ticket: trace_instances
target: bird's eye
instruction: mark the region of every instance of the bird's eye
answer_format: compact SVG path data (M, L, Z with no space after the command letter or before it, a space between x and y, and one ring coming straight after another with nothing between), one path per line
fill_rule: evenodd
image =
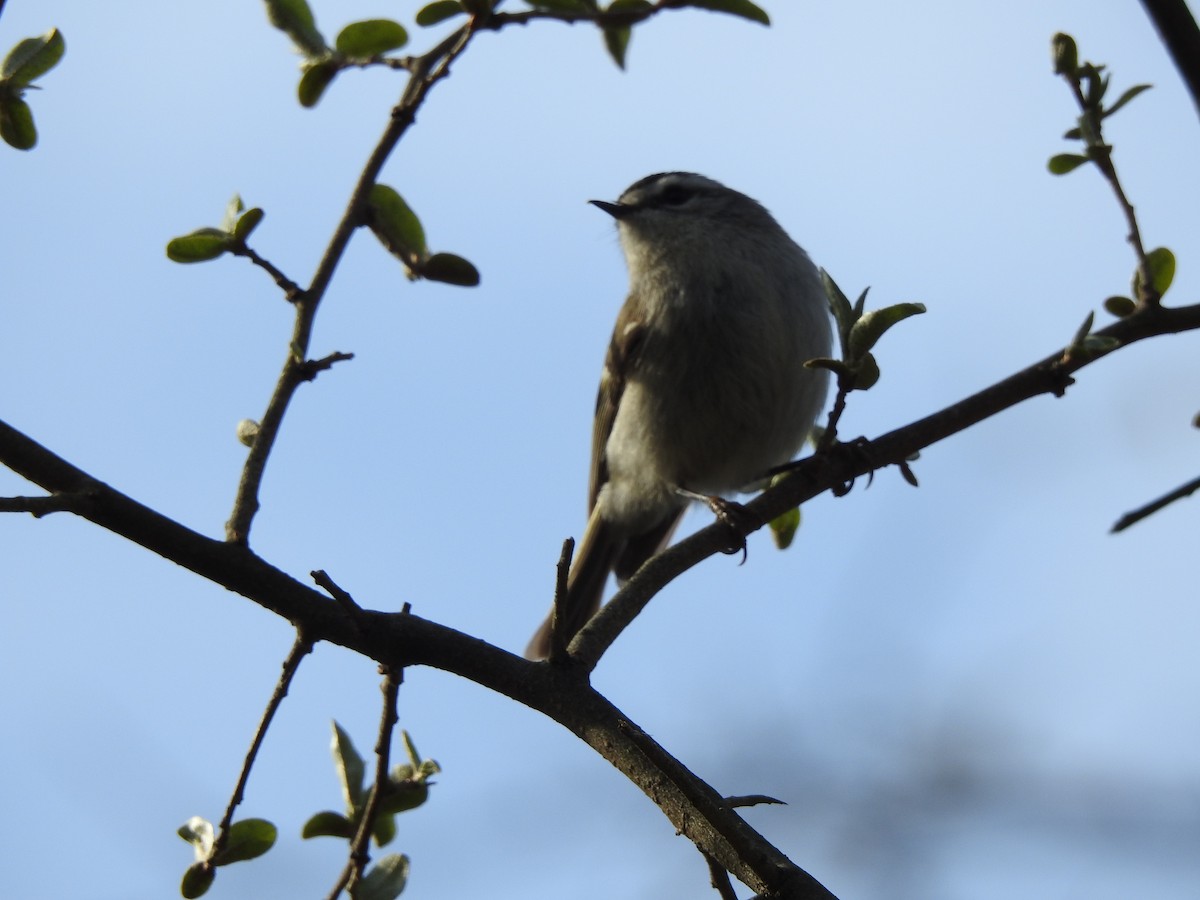
M681 205L691 198L692 194L688 189L677 184L666 187L661 194L661 200L665 205L676 206Z

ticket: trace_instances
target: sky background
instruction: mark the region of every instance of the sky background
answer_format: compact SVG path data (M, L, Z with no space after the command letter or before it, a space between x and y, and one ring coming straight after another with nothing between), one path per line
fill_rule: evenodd
M548 606L561 540L584 526L591 409L605 345L627 283L610 219L586 204L657 170L697 170L759 199L852 297L869 284L871 304L923 301L929 313L895 328L878 349L881 383L851 399L842 434L875 436L952 403L1061 347L1106 296L1127 291L1134 262L1116 202L1093 170L1054 179L1044 167L1077 113L1065 84L1051 74L1049 38L1063 29L1123 87L1156 85L1108 123L1118 166L1150 246L1171 246L1180 262L1169 302L1193 303L1197 296L1197 114L1138 3L1031 0L1004 3L770 2L771 29L698 10L666 14L636 31L624 74L610 62L594 29L546 23L481 36L434 93L382 175L422 216L432 248L467 255L484 275L477 290L410 282L368 232L356 234L318 317L312 354L357 354L298 393L268 470L251 542L265 559L300 578L321 567L366 607L414 612L519 652ZM752 537L747 562L715 557L667 588L603 660L594 682L618 706L723 794L768 793L789 804L746 811L747 820L844 900L1195 898L1200 882L1200 616L1195 577L1197 502L1178 504L1117 537L1106 533L1117 516L1194 477L1200 467L1200 372L1194 335L1145 342L1086 369L1064 399L1038 398L923 452L916 491L889 469L843 498L816 497L790 552ZM297 58L256 2L8 2L0 19L0 46L59 26L68 54L30 98L42 140L31 154L0 147L0 417L117 489L208 535L221 535L245 452L234 437L237 420L260 417L290 339L291 311L269 279L240 259L183 268L164 258L168 238L218 221L233 192L267 211L252 245L297 281L306 282L403 85L397 72L345 72L313 111L296 104ZM0 807L0 896L139 900L174 896L192 851L174 833L193 814L219 819L293 633L285 621L83 521L0 516ZM401 817L394 847L413 857L407 898L713 897L700 856L638 791L568 732L508 700L438 671L413 669L400 692L400 722L444 769L427 806ZM297 837L308 815L341 804L327 745L335 717L366 752L375 738L379 692L373 663L322 645L304 664L268 738L239 815L273 819L281 840L263 860L221 870L211 897L324 897L344 861L344 843ZM331 39L345 22L383 15L411 24L418 3L314 0L318 23ZM32 493L18 477L0 472L0 494ZM444 33L414 30L413 53Z

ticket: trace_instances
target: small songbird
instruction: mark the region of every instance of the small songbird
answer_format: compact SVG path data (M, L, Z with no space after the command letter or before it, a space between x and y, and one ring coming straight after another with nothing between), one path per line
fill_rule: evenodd
M567 643L598 609L609 572L624 580L668 543L690 500L751 489L773 468L795 457L826 400L828 372L804 367L807 359L829 355L831 339L827 302L817 268L757 201L699 174L672 172L652 175L633 183L616 202L589 201L615 219L630 278L629 296L619 312L604 364L596 403L589 484L589 519L574 558L557 628ZM536 660L549 655L553 613L532 638L525 655Z

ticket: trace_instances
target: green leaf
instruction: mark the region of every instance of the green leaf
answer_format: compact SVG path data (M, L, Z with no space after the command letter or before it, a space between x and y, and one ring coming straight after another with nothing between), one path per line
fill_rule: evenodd
M1083 341L1080 345L1080 349L1089 357L1098 356L1116 349L1121 345L1120 340L1114 337L1090 334Z
M832 372L840 378L845 377L849 377L854 374L853 370L844 362L840 360L824 357L810 359L805 361L804 365L808 368L821 368L826 369Z
M248 210L238 218L233 229L233 236L239 241L244 242L259 224L262 220L265 214L261 208L254 207Z
M864 313L852 326L847 343L847 357L851 363L861 358L874 347L882 335L895 324L911 316L924 313L926 309L924 305L919 303L901 303Z
M274 844L277 838L277 828L269 821L258 818L250 818L233 823L230 827L225 845L212 859L212 865L219 866L252 859L265 854Z
M379 811L372 823L372 835L377 846L384 847L394 839L397 833L397 829L394 816Z
M312 816L303 827L301 835L304 839L323 836L343 838L349 840L354 836L355 830L354 826L345 815L331 811L323 811Z
M65 51L65 42L60 31L54 27L41 37L23 39L11 50L0 67L0 77L18 87L26 86L51 69L60 61Z
M405 747L411 766L415 769L420 766L421 760L414 743L411 738L410 734L405 729L401 729L401 737Z
M338 35L335 42L336 49L345 56L353 58L368 59L402 47L409 41L406 29L397 22L385 19L371 19L348 24Z
M368 197L367 219L370 227L382 244L411 268L417 268L426 258L428 253L424 231L419 219L399 194L390 186L377 184L372 187Z
M602 29L605 46L611 56L620 69L624 70L627 49L631 38L632 30L629 26L607 26Z
M422 8L415 17L416 24L423 27L433 26L456 15L464 14L465 10L457 0L437 0Z
M868 390L878 382L880 375L879 367L873 355L868 352L858 361L855 368L853 389L863 391Z
M37 145L37 133L30 107L23 100L16 96L0 97L0 138L15 149L29 150Z
M746 0L691 0L685 5L708 10L735 15L769 26L770 22L768 14L755 4Z
M428 799L429 785L425 780L405 780L403 781L389 781L379 806L381 812L393 814L408 811L416 808L423 804Z
M299 82L297 91L300 104L306 108L312 108L318 103L325 90L340 70L340 67L336 60L327 59L306 66Z
M227 252L232 247L233 237L226 231L215 228L201 228L187 235L172 239L167 245L166 252L169 259L178 263L196 263L212 260Z
M791 545L801 522L801 513L799 507L795 507L772 520L769 524L773 539L778 549L785 550Z
M1088 162L1088 157L1077 154L1065 153L1063 154L1058 154L1050 158L1047 165L1048 169L1052 174L1059 175L1063 175Z
M1106 118L1112 115L1137 96L1153 86L1149 84L1140 84L1127 89L1113 105L1105 110L1103 117Z
M448 253L432 254L420 267L419 274L428 280L461 286L473 287L480 283L480 274L474 265L462 257Z
M352 893L353 900L393 900L401 894L405 887L409 871L409 858L401 854L391 854L382 858L357 884Z
M186 870L182 880L180 889L183 897L189 900L203 896L212 884L215 878L215 869L197 861Z
M1081 346L1084 340L1091 331L1094 320L1094 312L1089 311L1083 323L1077 330L1071 341L1071 347L1073 348Z
M1117 317L1122 318L1132 314L1136 309L1136 305L1131 298L1123 296L1111 296L1104 301L1104 308L1111 314Z
M286 33L301 52L308 57L317 57L325 54L328 50L325 40L316 26L313 14L306 0L265 0L269 19L274 26Z
M363 761L348 735L335 720L333 726L334 735L331 748L337 773L342 786L343 796L348 814L353 817L361 807L364 797L364 779L365 769Z
M235 194L227 204L220 228L228 233L232 233L236 225L239 216L245 208L242 200L239 194Z
M1052 56L1055 74L1074 76L1078 67L1078 54L1076 42L1071 36L1061 32L1054 35L1052 42Z
M858 317L846 296L826 270L820 269L820 276L831 312L835 319L844 353L846 342L851 328Z
M1152 287L1160 298L1165 294L1172 284L1176 268L1176 261L1173 253L1168 248L1160 247L1149 252L1146 258L1150 274Z

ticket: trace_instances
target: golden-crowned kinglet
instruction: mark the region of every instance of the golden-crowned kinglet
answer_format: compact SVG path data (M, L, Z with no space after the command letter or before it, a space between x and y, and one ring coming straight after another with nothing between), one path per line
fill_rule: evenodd
M804 367L809 358L829 355L831 336L825 295L816 267L757 201L698 174L671 172L648 176L631 185L616 202L590 201L615 218L630 277L630 293L618 315L600 381L594 425L589 486L589 520L575 556L558 627L567 642L598 609L609 572L624 580L667 544L691 498L738 491L762 480L770 469L791 459L801 447L827 397L827 371ZM550 617L532 638L525 654L543 659L550 649Z

